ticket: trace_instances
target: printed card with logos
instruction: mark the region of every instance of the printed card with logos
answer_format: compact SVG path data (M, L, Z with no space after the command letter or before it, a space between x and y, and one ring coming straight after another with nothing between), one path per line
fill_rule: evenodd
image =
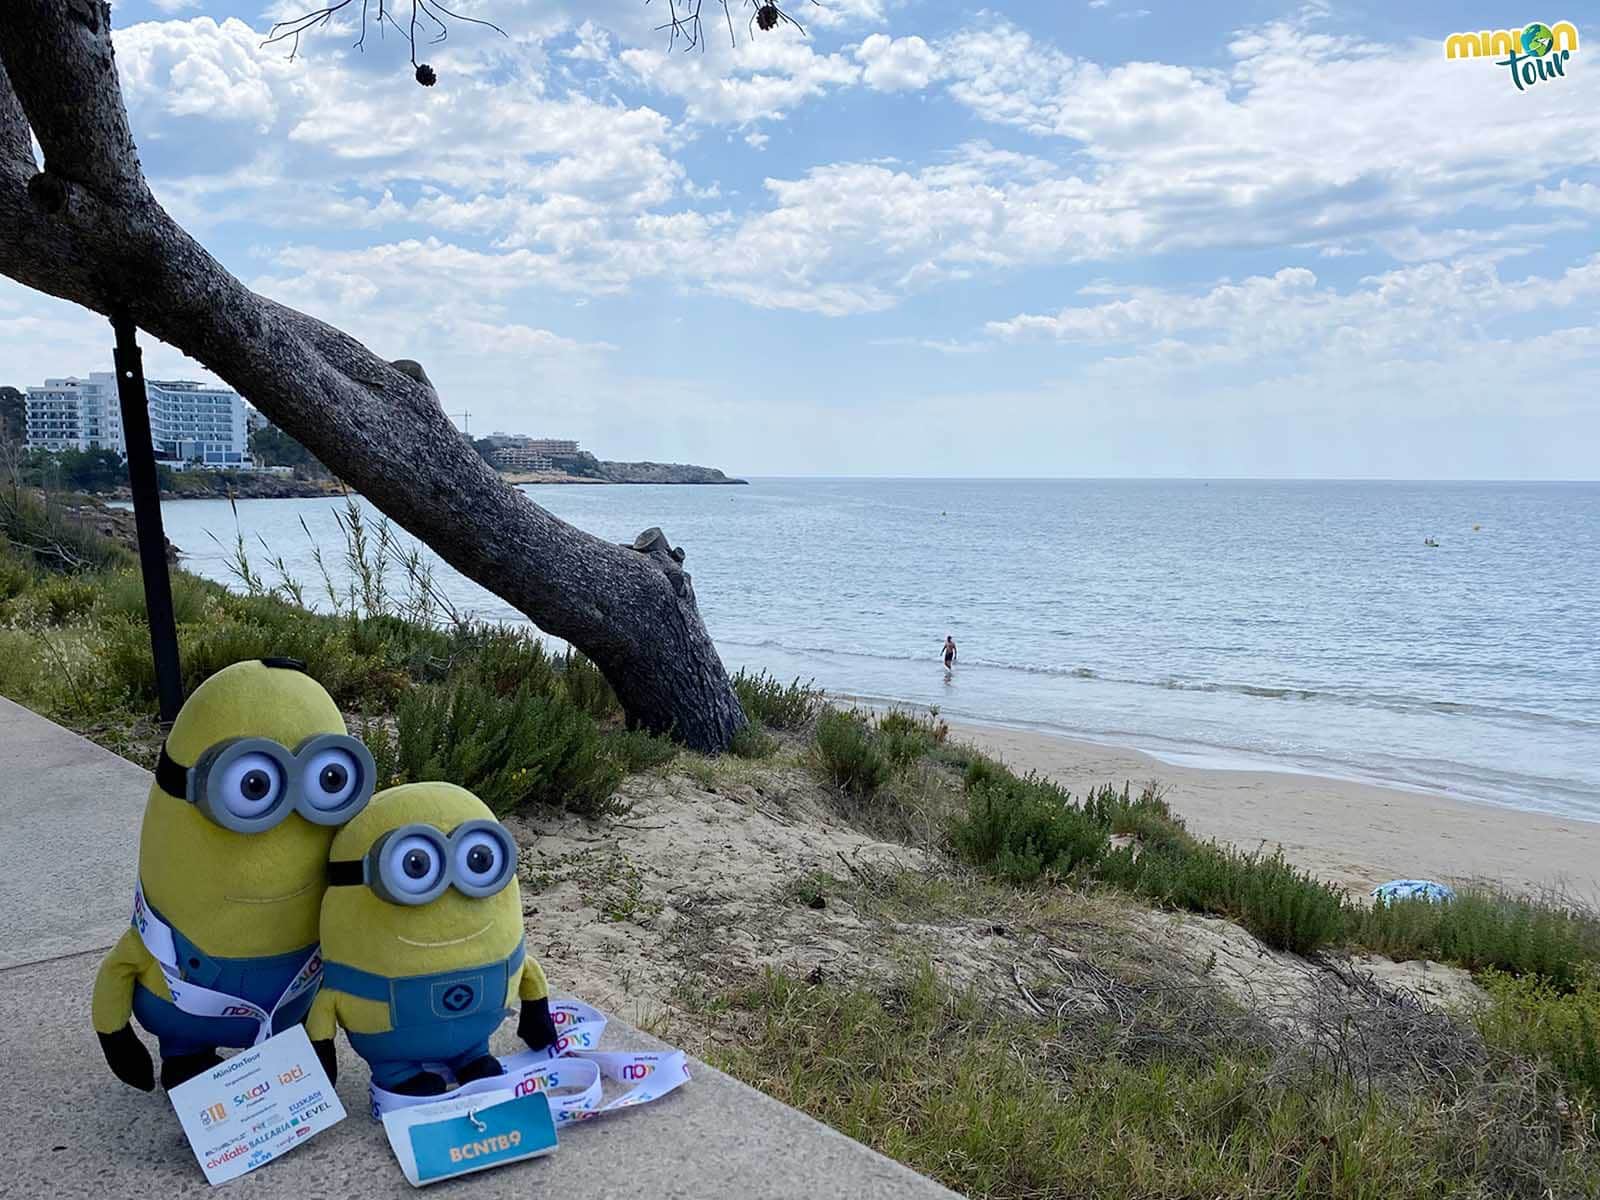
M170 1090L168 1095L198 1161L210 1185L221 1184L265 1164L304 1143L315 1134L345 1118L345 1112L301 1025L296 1025L224 1061L215 1068Z
M550 1153L557 1148L555 1124L549 1102L542 1091L519 1096L509 1089L480 1093L384 1112L383 1123L392 1149L407 1180L416 1187Z

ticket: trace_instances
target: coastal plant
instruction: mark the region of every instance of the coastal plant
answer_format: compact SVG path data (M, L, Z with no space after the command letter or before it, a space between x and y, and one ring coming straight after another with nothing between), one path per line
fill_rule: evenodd
M1538 975L1560 989L1576 988L1600 959L1600 921L1559 901L1504 894L1485 889L1464 888L1448 904L1417 900L1379 901L1357 917L1351 939L1363 947L1397 960L1430 959L1453 963L1474 971L1495 970L1512 975Z
M0 541L41 569L58 572L95 571L130 566L135 558L129 550L100 534L81 519L74 519L65 511L60 498L19 488L0 488Z
M805 729L815 720L822 707L823 697L812 681L802 684L798 677L786 686L764 671L753 674L741 669L732 677L732 685L748 720L774 730L791 731Z
M813 754L826 775L836 786L857 799L870 799L889 779L894 771L894 765L877 740L865 717L858 713L829 709L817 716L813 747Z
M604 734L604 742L607 753L619 763L629 775L664 765L674 760L680 752L680 748L669 739L643 730L615 729Z
M541 641L525 630L500 625L475 625L457 632L455 657L471 664L471 669L501 696L508 696L525 687L543 695L554 695L559 685L560 667Z
M1515 975L1491 968L1478 974L1477 981L1489 1000L1474 1011L1473 1020L1486 1042L1552 1064L1587 1109L1590 1126L1600 1135L1600 1046L1600 966L1591 963L1569 991L1538 975Z
M1032 774L1026 778L983 778L967 790L967 810L952 821L950 843L962 857L1012 884L1029 884L1044 876L1059 877L1096 864L1108 850L1109 829L1076 804L1062 787Z
M948 736L948 727L934 715L922 717L897 709L892 709L877 718L876 729L885 752L896 766L902 769L926 756Z
M777 751L779 744L776 738L755 722L751 722L735 734L729 748L730 753L743 759L761 759L769 757Z
M506 814L531 803L566 810L586 816L601 816L623 809L613 796L624 775L624 766L609 752L594 720L565 697L522 690L505 700L475 676L468 675L452 683L415 689L401 700L395 712L399 773L409 781L438 779L456 783L479 795L497 814Z
M137 569L112 573L98 581L99 610L102 614L140 621L146 620L146 600L142 574ZM208 597L215 587L185 571L170 572L170 586L175 623L182 625L204 620Z
M1230 918L1270 946L1304 955L1341 940L1347 929L1346 901L1340 891L1289 864L1279 850L1271 854L1249 853L1215 843L1175 839L1162 843L1121 849L1106 856L1097 874L1103 880L1171 907Z
M962 1194L1010 1200L1146 1200L1150 1197L1229 1197L1235 1200L1418 1200L1595 1195L1600 1182L1600 1151L1592 1134L1575 1129L1546 1077L1513 1063L1463 1072L1446 1083L1377 1091L1322 1059L1283 1057L1249 1037L1224 1034L1198 1055L1121 1054L1121 1013L1066 1038L1061 1019L1034 1019L947 986L926 963L883 986L844 986L773 972L715 998L706 1015L739 1035L709 1039L711 1064Z
M561 663L561 683L564 694L576 707L596 720L607 720L621 715L621 707L613 690L598 667L589 659L575 650L568 650Z

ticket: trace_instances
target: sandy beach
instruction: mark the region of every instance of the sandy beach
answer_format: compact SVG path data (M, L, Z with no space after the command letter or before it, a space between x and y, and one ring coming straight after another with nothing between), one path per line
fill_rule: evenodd
M1446 796L1308 775L1252 770L1223 770L1174 765L1135 750L1096 744L1034 731L952 722L953 736L974 743L1019 771L1038 770L1078 793L1105 781L1162 782L1169 802L1193 832L1248 848L1281 846L1287 858L1324 878L1361 893L1386 880L1403 877L1493 881L1515 889L1558 888L1592 903L1600 902L1600 824L1469 802Z

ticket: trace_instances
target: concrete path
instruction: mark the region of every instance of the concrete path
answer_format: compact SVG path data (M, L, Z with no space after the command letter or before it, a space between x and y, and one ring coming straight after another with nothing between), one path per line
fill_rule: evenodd
M0 1091L0 1198L183 1197L210 1193L163 1092L144 1094L127 1088L107 1072L89 1022L89 997L99 958L123 930L133 881L139 822L151 777L145 771L0 698L0 1050L6 1080ZM439 1196L588 1198L785 1200L802 1197L937 1199L953 1193L697 1061L691 1084L655 1104L569 1130L554 1156L436 1186ZM379 1126L366 1119L366 1068L340 1040L340 1094L350 1117L286 1157L225 1186L230 1193L310 1198L411 1196ZM607 1030L607 1048L660 1048L660 1043L614 1019ZM515 1049L510 1021L495 1048Z

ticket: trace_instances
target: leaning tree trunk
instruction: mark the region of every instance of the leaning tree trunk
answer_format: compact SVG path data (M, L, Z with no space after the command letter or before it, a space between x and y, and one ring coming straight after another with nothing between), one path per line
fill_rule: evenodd
M254 293L232 276L163 210L147 187L132 138L113 60L109 6L97 0L0 0L0 274L107 315L125 311L139 326L209 367L326 463L338 463L341 477L452 565L591 657L611 682L631 723L673 735L696 749L724 749L745 720L726 673L702 623L681 554L650 530L633 546L612 545L560 521L501 480L451 424L426 376L411 363L390 364L338 329ZM30 129L45 153L42 172L33 159Z

